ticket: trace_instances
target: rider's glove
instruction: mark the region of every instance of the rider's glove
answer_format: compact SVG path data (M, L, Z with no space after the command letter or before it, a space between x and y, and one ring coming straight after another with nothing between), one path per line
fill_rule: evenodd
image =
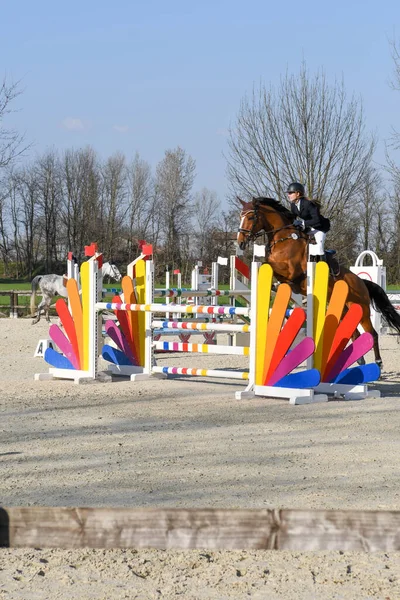
M296 218L293 222L293 224L295 227L299 227L304 230L305 228L305 224L304 220L300 218Z

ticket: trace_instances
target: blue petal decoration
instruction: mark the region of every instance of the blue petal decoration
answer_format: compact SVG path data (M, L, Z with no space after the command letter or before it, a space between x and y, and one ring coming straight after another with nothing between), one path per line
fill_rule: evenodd
M295 373L291 373L282 378L275 383L274 386L279 387L292 388L296 388L303 389L312 388L319 385L321 376L319 370L315 369L308 370Z
M102 349L102 355L105 360L114 364L124 366L131 366L134 364L130 360L125 353L107 344L105 344Z
M72 364L69 359L62 354L58 353L52 348L46 348L44 356L44 360L49 364L54 367L62 369L67 369L76 370Z
M358 385L378 380L380 376L381 372L380 367L375 363L368 363L370 364L362 365L346 369L340 373L334 378L333 382L342 384L351 385Z

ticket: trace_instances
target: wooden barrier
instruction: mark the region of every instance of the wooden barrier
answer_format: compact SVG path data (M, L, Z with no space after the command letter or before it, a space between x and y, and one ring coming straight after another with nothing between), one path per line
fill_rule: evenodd
M29 309L29 303L25 305L19 305L19 298L20 296L24 297L28 296L29 297L31 296L31 292L27 291L15 290L9 290L5 291L0 291L0 296L9 296L10 300L10 305L4 305L0 306L0 308L10 308L10 315L9 313L10 318L19 318L19 309Z
M25 547L42 548L130 548L231 550L235 549L309 551L338 551L387 552L400 551L400 511L309 510L261 509L224 509L122 508L6 507L0 509L0 547L19 548Z

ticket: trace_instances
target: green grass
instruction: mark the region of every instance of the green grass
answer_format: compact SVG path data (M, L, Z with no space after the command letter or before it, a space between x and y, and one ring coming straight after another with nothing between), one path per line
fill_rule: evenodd
M29 282L16 282L12 283L0 283L0 291L14 290L29 291L31 290L31 286Z
M0 292L15 291L22 291L24 292L31 291L31 287L30 282L15 282L13 283L0 283ZM20 295L18 298L18 306L22 308L25 314L29 314L30 296L24 296ZM0 312L3 306L6 311L10 304L10 295L0 295ZM230 305L230 301L229 297L223 296L218 298L218 304L222 306ZM120 289L119 283L113 283L103 284L104 289ZM115 292L111 292L103 296L103 301L111 302ZM154 302L161 304L165 303L165 298L156 298ZM40 292L36 294L36 305L40 302L41 298ZM228 290L229 286L226 284L220 286L220 289ZM161 284L156 286L156 288L162 288ZM54 302L57 300L54 297Z
M13 283L0 283L0 291L9 291L13 290L18 291L31 291L30 282L17 282ZM19 296L18 303L21 308L29 309L30 300L30 296ZM10 304L10 299L9 295L0 295L0 307L8 307ZM230 297L223 296L218 298L218 305L225 306L230 304ZM120 288L119 283L109 283L104 285L105 289ZM389 292L400 289L400 284L392 284L387 287L387 291ZM110 291L110 294L105 294L104 301L111 302L114 293ZM158 298L154 301L161 304L165 303L165 298ZM219 286L221 290L225 290L229 289L227 283ZM156 284L155 288L162 288L162 284ZM37 303L41 297L41 296L37 293ZM240 306L240 301L238 303Z

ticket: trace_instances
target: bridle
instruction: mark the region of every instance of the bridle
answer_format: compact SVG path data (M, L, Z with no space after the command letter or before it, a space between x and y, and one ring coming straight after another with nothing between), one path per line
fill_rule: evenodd
M115 264L111 263L110 265L112 273L112 275L116 281L120 281L122 276Z
M250 229L239 226L238 233L248 234L246 241L248 242L256 240L259 237L264 235L264 231L262 230L254 234L254 229L258 222L259 214L258 210L259 208L259 204L255 204L254 208L242 211L240 215L241 217L241 224L246 217L250 221L252 221L252 225ZM271 240L268 244L270 252L276 243L291 239L294 240L301 238L308 240L308 237L303 232L299 232L295 226L291 222L278 228L266 230L267 236L272 235L286 229L295 229L297 233L292 233L286 237L282 237L276 240ZM249 217L250 213L254 216Z
M248 229L239 226L238 233L248 233L247 240L251 241L263 235L262 231L255 233L253 232L254 228L258 221L258 216L256 208L245 211L242 211L240 215L241 217L241 223L246 216L250 222L252 220L252 228ZM252 213L253 213L253 217L248 217Z
M104 265L104 266L108 265L104 274L106 276L108 276L112 278L117 281L121 281L122 276L115 264L109 262Z

